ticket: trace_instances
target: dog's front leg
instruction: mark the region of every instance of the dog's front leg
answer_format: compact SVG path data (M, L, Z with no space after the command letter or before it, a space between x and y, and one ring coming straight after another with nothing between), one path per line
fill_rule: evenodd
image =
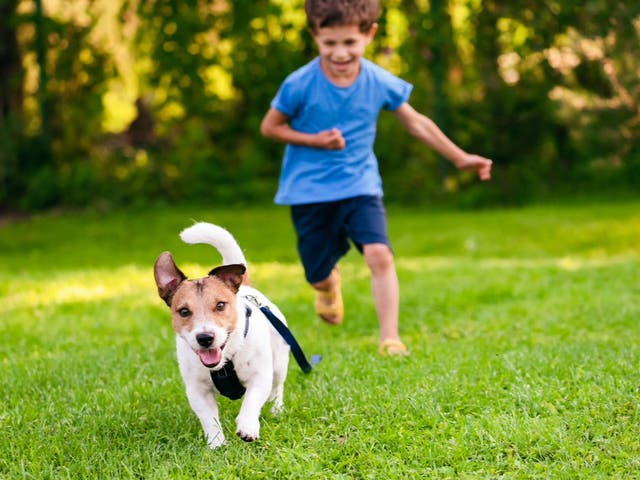
M245 396L239 413L237 417L237 435L244 441L249 442L257 440L259 437L260 426L259 419L262 408L269 396L272 379L270 375L255 376L247 386Z
M218 406L213 393L213 387L209 370L204 368L188 344L181 336L176 335L176 343L177 359L186 390L187 397L192 410L199 419L205 434L207 442L212 449L216 448L223 444L225 440L219 420Z
M205 434L208 445L213 449L223 445L225 438L220 424L217 403L210 387L200 384L193 386L188 386L186 390L189 402L192 409L200 421Z

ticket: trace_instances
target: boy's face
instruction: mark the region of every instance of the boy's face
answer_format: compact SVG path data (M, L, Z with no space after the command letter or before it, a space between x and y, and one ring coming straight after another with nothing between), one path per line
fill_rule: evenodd
M362 33L356 25L344 25L319 28L313 37L319 51L321 65L324 73L331 81L339 85L348 85L357 79L360 69L360 60L364 55L366 47L371 43L377 29L377 23L366 33Z

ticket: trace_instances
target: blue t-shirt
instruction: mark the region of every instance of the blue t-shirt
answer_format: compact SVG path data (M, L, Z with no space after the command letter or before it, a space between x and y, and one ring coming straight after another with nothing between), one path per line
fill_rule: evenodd
M382 183L377 160L373 151L378 117L382 109L394 111L407 101L413 88L411 84L395 76L368 60L362 58L359 76L353 84L347 87L339 87L329 81L321 69L320 58L316 58L287 77L270 105L288 117L291 127L298 131L311 133L338 128L345 139L346 147L342 150L329 150L288 144L285 149L278 190L274 200L276 204L289 205L334 201L361 195L382 195Z

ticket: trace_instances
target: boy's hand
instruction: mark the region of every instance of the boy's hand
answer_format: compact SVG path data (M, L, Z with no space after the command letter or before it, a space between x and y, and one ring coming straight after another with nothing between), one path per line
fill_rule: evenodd
M485 181L490 180L491 176L492 161L484 157L477 155L469 154L465 156L464 160L457 165L459 169L468 170L472 170L476 171L481 181Z
M316 135L316 144L317 148L320 148L332 150L339 150L344 149L346 144L343 136L339 129L333 128L334 129L318 132Z

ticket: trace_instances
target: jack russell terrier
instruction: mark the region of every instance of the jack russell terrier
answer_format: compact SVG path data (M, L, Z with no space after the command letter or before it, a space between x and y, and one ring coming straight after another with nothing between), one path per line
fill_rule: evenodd
M237 418L237 435L243 440L249 442L259 438L261 410L266 401L272 401L272 413L279 413L283 407L283 390L288 368L290 347L271 324L264 311L272 312L286 325L285 317L276 306L257 290L248 285L245 256L234 238L226 229L208 223L197 223L181 232L180 238L188 244L209 244L218 250L222 257L222 266L216 267L204 278L189 280L178 268L169 252L162 253L155 262L154 275L159 295L170 308L173 328L176 333L177 358L190 406L201 422L209 446L216 449L226 441L219 421L218 408L214 393L235 399L245 396Z

